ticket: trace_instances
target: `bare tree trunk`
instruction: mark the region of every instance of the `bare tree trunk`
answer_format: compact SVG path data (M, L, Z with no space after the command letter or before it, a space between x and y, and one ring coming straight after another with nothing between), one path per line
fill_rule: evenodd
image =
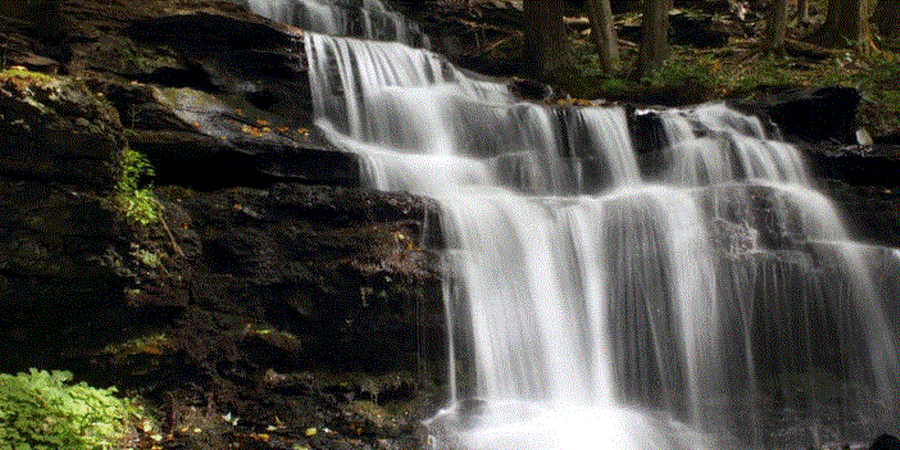
M615 30L610 0L587 0L588 11L592 27L592 31L591 35L595 45L599 52L602 67L605 72L610 73L618 70L620 61L619 56L618 39Z
M877 27L879 33L883 38L893 40L900 40L900 0L880 0L874 10L872 15L873 21Z
M812 42L826 47L837 48L855 47L862 51L867 51L874 47L869 20L869 0L828 0L828 10L825 23L808 39Z
M524 0L525 52L525 71L536 79L547 80L555 73L563 69L574 66L569 47L562 12L562 2L558 0Z
M798 22L805 23L809 22L809 15L808 0L797 0L797 10L796 15Z
M783 50L786 35L787 23L787 8L788 4L787 0L774 0L769 6L767 17L766 29L767 39L765 46L769 51L780 52Z
M642 27L642 37L638 65L638 73L641 78L648 77L661 68L664 61L668 55L668 9L669 0L644 0Z

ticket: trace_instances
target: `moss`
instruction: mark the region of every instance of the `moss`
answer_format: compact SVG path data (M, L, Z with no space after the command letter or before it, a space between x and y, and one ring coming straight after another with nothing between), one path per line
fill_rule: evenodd
M131 252L130 251L131 256L144 265L149 268L154 269L162 268L162 258L163 256L158 253L135 245Z
M41 83L42 84L49 84L54 82L57 80L53 76L42 73L30 71L24 68L18 67L11 67L0 72L0 80L9 80L11 79L24 80Z

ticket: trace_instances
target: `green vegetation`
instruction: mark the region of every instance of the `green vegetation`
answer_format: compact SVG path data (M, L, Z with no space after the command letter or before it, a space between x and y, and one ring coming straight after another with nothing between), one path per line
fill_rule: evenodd
M43 73L35 72L19 67L11 67L4 70L0 71L0 80L11 79L19 79L39 82L44 84L48 84L55 81L54 77Z
M155 175L153 168L144 155L127 147L122 152L122 171L117 184L116 189L111 198L113 205L124 214L126 218L136 224L146 226L158 223L161 215L161 205L156 201L150 188L140 186L141 178Z
M699 53L690 57L678 58L670 58L664 61L662 69L654 74L649 83L655 86L676 86L688 83L697 83L712 90L721 85L724 77L721 62L712 55Z
M136 246L130 253L135 259L147 267L152 269L163 268L161 255L156 252L142 248Z
M16 375L0 374L0 442L12 445L3 449L20 450L101 450L123 448L128 430L144 421L142 410L131 401L114 397L115 388L97 389L83 383L71 384L72 374L64 371L47 371L31 369L29 373L20 373Z
M883 135L900 130L900 53L889 50L872 51L866 54L852 50L837 50L821 54L816 57L767 54L759 51L757 42L752 39L734 40L726 47L710 49L699 49L683 46L672 46L670 55L662 69L646 80L635 81L628 72L611 76L603 74L592 45L577 34L572 34L572 46L578 63L574 77L594 81L566 84L565 88L576 87L570 93L579 98L605 97L615 99L630 92L639 92L643 89L673 87L689 85L702 87L711 97L696 99L700 101L747 96L760 88L773 87L812 88L830 86L847 86L859 89L863 95L858 124L866 128L874 135ZM637 56L636 48L623 48L624 67L630 67Z

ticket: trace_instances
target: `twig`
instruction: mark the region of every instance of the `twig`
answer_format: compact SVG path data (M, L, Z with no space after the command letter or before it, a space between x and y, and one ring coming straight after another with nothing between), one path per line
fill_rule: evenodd
M176 242L173 234L167 224L163 215L161 213L160 217L160 221L170 240L171 245L172 245L174 250L179 256L184 257L185 255L181 248Z

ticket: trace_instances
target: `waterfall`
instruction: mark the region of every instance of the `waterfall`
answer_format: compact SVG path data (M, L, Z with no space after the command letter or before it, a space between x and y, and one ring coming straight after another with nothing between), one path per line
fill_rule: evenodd
M869 438L878 424L894 423L899 373L895 333L885 318L881 287L867 256L868 246L850 241L830 200L814 190L800 153L756 119L719 103L683 109L638 112L658 116L665 143L653 151L662 167L648 168L632 144L641 137L632 128L622 107L558 107L517 101L502 84L464 74L437 54L396 42L380 42L306 33L306 47L317 125L336 146L361 155L364 177L371 188L430 196L440 204L445 249L445 301L450 324L452 405L428 423L440 438L435 448L474 449L580 449L791 448ZM251 1L256 10L282 20L290 16L281 5L308 5L315 2L279 3ZM315 29L343 35L345 25Z
M429 47L428 38L418 29L417 25L407 20L397 12L389 10L380 0L241 0L250 10L262 16L306 30L336 36L352 36L367 39L386 41L394 41L421 47Z

